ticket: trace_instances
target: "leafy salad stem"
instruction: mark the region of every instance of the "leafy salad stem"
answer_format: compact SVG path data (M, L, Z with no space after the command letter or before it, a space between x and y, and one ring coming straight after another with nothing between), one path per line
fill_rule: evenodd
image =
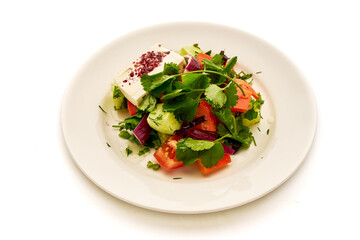
M231 137L233 135L229 134L227 134L215 140L214 141L218 142L225 138Z
M234 80L236 78L232 78L225 74L218 72L210 70L197 70L195 71L180 73L173 76L177 76L175 77L179 76L193 73L213 73L224 77L233 82L241 91L244 97L245 95L245 93L242 87Z

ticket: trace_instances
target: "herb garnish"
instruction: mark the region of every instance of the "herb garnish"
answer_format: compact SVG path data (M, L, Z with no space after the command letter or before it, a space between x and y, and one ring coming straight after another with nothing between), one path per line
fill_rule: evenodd
M174 114L177 119L183 121L183 129L176 131L175 135L180 135L187 129L186 126L194 125L195 116L201 101L206 101L211 107L211 112L216 116L220 123L216 125L219 138L213 141L199 140L187 137L178 140L176 151L176 158L185 165L189 165L199 160L205 168L210 168L217 165L220 159L224 158L225 152L222 144L226 144L236 150L241 147L245 148L249 147L252 142L256 143L245 119L254 122L261 117L260 112L260 108L263 102L259 94L259 100L251 100L251 105L249 109L246 113L239 113L233 114L232 109L238 102L241 92L245 97L245 91L236 79L241 79L251 84L253 75L242 71L238 73L233 69L237 61L237 57L228 58L223 51L212 56L210 60L205 58L202 63L203 67L201 70L179 73L179 67L174 63L165 63L163 71L155 74L149 75L145 73L141 75L141 83L144 90L148 92L139 106L137 114L126 119L117 125L112 126L120 130L119 136L126 139L133 141L139 144L135 136L129 131L133 131L146 114L153 111L160 102L163 102L162 108L164 112L170 112ZM149 147L160 147L162 143L157 132L153 130L145 145L145 148L138 152L139 157L140 156L150 151ZM161 166L149 161L147 167L156 170ZM162 120L163 116L152 117L147 117L157 125L157 121ZM198 48L198 43L193 45ZM261 132L259 126L257 131ZM269 128L266 133L269 134Z
M190 122L194 117L199 104L201 100L205 100L211 105L217 108L230 107L235 106L238 100L237 91L238 87L245 96L243 88L235 81L236 75L232 76L232 68L237 61L236 57L230 59L225 67L221 63L223 56L218 54L219 59L215 56L210 60L204 59L204 65L207 69L189 72L179 73L179 68L172 63L164 65L164 71L151 75L143 74L141 77L141 83L145 91L148 91L150 94L146 96L139 108L144 111L154 107L157 98L163 95L162 99L164 103L163 109L169 112L173 112L178 119ZM226 86L218 86L221 84ZM182 76L182 81L179 80Z
M126 139L135 143L139 145L141 145L141 144L137 138L136 138L134 134L132 134L125 130L122 130L121 132L120 130L119 137Z
M150 151L150 149L148 148L144 148L144 149L139 151L138 154L140 156L141 156Z
M160 169L161 166L159 164L155 164L150 161L148 161L147 166L147 167L152 169L156 171Z
M102 112L107 113L101 106L102 105L98 105L98 106L101 110Z
M152 167L154 164L150 161L148 161L147 166L148 168L152 168Z
M126 151L127 156L129 156L133 151L128 147L127 146Z
M177 146L176 152L176 156L179 161L183 161L183 165L190 165L196 161L200 159L203 165L207 168L209 168L217 165L220 159L224 158L224 149L220 141L221 140L229 135L226 135L214 141L199 140L195 140L191 138L184 138L179 140Z

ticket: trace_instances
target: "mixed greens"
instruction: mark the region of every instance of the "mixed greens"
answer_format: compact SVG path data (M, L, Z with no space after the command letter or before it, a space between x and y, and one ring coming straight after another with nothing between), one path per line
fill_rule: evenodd
M210 51L205 52L197 45L181 48L180 54L185 55L186 63L184 72L176 63L165 63L163 71L152 75L141 74L141 84L147 93L140 105L135 107L130 104L116 85L112 85L114 105L115 110L128 108L131 116L113 127L119 129L119 136L134 142L144 148L137 154L141 155L147 152L152 148L156 149L154 156L159 164L153 169L161 167L171 169L198 162L201 168L201 172L205 174L231 162L230 155L234 154L239 148L248 148L252 143L257 144L249 127L261 121L261 108L264 102L260 94L253 89L249 80L253 75L242 71L237 72L233 69L237 61L237 57L228 58L223 51L212 56ZM132 154L132 150L127 148L127 155ZM152 169L153 163L149 163L148 167Z

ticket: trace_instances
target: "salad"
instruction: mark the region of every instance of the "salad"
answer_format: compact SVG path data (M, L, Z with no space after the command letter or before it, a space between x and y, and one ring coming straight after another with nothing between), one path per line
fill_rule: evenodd
M234 67L237 62L237 57L228 58L223 51L213 54L210 50L206 52L197 45L182 47L179 53L165 48L160 44L156 44L137 59L112 83L111 88L114 107L115 111L128 111L130 116L112 127L118 129L120 137L136 143L144 148L136 154L141 155L155 148L154 160L149 162L147 166L155 170L160 168L170 170L197 163L202 174L207 174L217 170L231 162L231 158L240 148L248 148L252 143L257 145L250 128L261 121L261 108L264 102L260 94L253 89L251 75L243 71L235 72ZM126 152L129 158L135 152L127 147Z

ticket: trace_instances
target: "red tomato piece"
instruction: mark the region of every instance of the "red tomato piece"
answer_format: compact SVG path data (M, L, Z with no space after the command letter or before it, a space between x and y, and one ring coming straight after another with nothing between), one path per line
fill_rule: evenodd
M182 161L178 161L176 157L176 152L177 144L181 137L177 136L171 136L162 146L155 151L154 156L162 168L169 170L181 167L183 166L183 162Z
M247 90L244 89L245 95L244 97L243 94L240 90L240 93L238 93L239 98L237 104L232 108L230 109L234 112L245 112L249 110L251 99L251 92Z
M243 88L245 95L245 97L241 89L237 88L237 94L239 98L237 104L232 108L230 109L234 112L245 112L249 110L251 98L253 92L247 88L247 86L243 83L244 81L240 79L235 79L236 82ZM250 84L249 86L251 87Z
M255 99L258 99L259 98L257 92L253 89L251 85L245 81L240 79L235 79L235 80L243 89L247 89L247 90L251 91L252 95Z
M204 53L198 53L197 58L196 56L197 61L201 64L201 70L203 66L203 65L202 63L204 59L206 59L210 60L212 58L211 56Z
M231 162L231 158L229 154L225 153L224 157L221 159L217 165L210 168L206 168L201 162L201 159L197 160L197 161L200 166L200 170L203 175L207 174L219 169L224 166Z
M129 112L131 116L135 115L137 112L137 107L134 105L129 101L127 101L127 107Z
M205 116L205 119L206 121L202 123L195 126L194 129L198 129L200 130L216 132L217 128L217 119L215 115L211 112L211 106L205 101L201 101L197 110L196 115L195 113L195 118L202 117L200 116Z

